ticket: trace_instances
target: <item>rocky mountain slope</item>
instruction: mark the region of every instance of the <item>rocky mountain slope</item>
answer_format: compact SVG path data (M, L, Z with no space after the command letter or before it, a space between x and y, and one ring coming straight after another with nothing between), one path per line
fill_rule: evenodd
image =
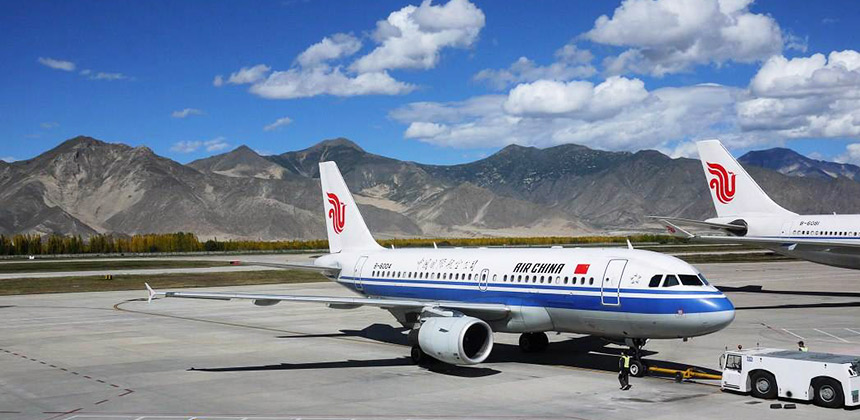
M790 149L782 148L773 148L766 150L749 152L738 159L742 164L758 166L770 169L786 175L802 177L821 178L825 179L843 177L853 180L860 180L860 167L850 164L832 162L808 158Z
M656 151L605 152L573 144L544 149L510 146L487 158L462 165L440 166L401 161L369 153L347 139L327 140L307 149L264 157L246 147L184 165L159 156L147 148L107 143L87 137L76 137L31 160L9 164L0 162L0 233L36 232L86 235L98 232L135 233L189 231L204 237L259 239L304 239L325 237L317 164L321 160L336 160L371 229L377 237L512 235L566 235L647 230L655 227L645 216L654 214L695 218L711 217L713 211L701 166L696 159L672 159ZM745 155L747 169L776 201L797 212L856 212L860 207L860 184L848 176L813 176L809 170L779 172L768 168L785 168L765 151ZM774 156L791 156L784 151Z

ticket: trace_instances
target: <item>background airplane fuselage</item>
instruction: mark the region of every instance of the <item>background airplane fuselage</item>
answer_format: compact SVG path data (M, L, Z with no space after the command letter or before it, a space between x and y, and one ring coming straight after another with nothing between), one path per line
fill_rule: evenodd
M455 301L505 304L512 308L511 315L497 319L482 317L497 332L561 331L617 338L681 338L708 334L724 328L734 319L734 308L726 296L710 285L695 286L649 287L650 278L659 274L699 275L697 270L679 259L654 252L621 248L527 249L417 249L379 250L330 254L317 259L317 264L328 266L336 263L342 270L337 282L368 297L421 299L431 301ZM407 316L392 309L393 315L403 322Z
M707 219L706 222L723 223L738 223L741 219L748 229L742 237L771 239L778 238L785 239L785 244L759 245L780 254L823 264L845 268L860 269L860 247L842 247L835 245L828 247L817 247L791 246L794 240L812 239L850 241L855 241L860 245L860 215L834 215L792 215L788 216L768 215L751 215L732 217L722 217Z

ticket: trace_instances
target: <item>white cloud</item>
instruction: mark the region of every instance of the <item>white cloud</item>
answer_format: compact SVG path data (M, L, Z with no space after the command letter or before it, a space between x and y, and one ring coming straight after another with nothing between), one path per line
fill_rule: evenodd
M226 149L231 146L226 141L224 137L217 137L215 139L203 142L203 146L204 146L207 152L221 151Z
M76 67L75 63L69 61L61 60L45 57L39 57L37 61L41 64L54 69L66 71L74 71Z
M409 93L416 89L415 85L397 80L388 73L389 69L412 68L432 68L438 62L440 50L446 47L467 47L472 45L484 23L483 13L467 0L451 0L443 6L433 6L429 0L425 0L420 6L408 6L390 14L387 20L379 21L372 37L380 45L368 54L355 60L348 67L344 61L356 54L362 47L361 40L350 34L334 34L309 47L297 57L292 67L286 70L274 71L267 65L262 64L233 73L229 78L219 75L214 78L213 85L217 87L226 84L250 84L249 92L265 98L276 99L289 99L328 95L345 97L363 95L399 95Z
M763 131L772 132L784 138L832 137L841 138L860 138L860 53L852 50L830 52L828 58L821 54L790 59L780 56L771 57L759 70L750 83L749 94L736 106L741 127L748 131Z
M521 84L511 90L503 107L509 114L516 115L549 116L564 115L590 120L608 117L618 112L623 108L645 100L649 95L641 80L614 76L596 86L586 81L556 82L558 81L541 80L528 84Z
M838 156L834 159L836 162L843 163L849 163L857 165L860 165L860 143L853 143L847 145L844 153Z
M13 157L9 156L5 157L0 157L0 161L1 160L8 163L12 163L17 161L17 159Z
M264 64L260 64L250 67L243 67L238 71L231 74L226 80L220 75L216 76L213 82L214 86L221 86L226 83L239 85L240 84L251 84L259 82L265 79L267 75L271 70L271 67Z
M385 72L363 73L353 77L343 73L339 68L318 67L311 69L293 69L273 72L267 79L251 86L250 92L269 99L290 99L315 96L325 94L336 96L351 96L376 94L389 95L396 95L408 93L415 89L414 85L409 84L395 80Z
M44 122L40 124L40 127L47 130L59 127L59 123L55 122Z
M323 38L320 42L315 44L308 48L298 56L297 61L302 67L312 67L328 61L353 55L361 48L362 44L359 39L350 34L337 33L331 36Z
M170 150L174 152L183 153L191 153L196 151L202 146L203 142L201 141L180 141L173 144Z
M407 6L390 14L387 19L378 22L373 37L380 45L368 54L355 61L350 68L360 73L406 68L419 69L429 69L435 67L439 60L439 53L445 47L466 48L474 43L485 23L485 17L482 11L467 0L451 0L443 5L433 5L430 0L425 0L418 6Z
M564 46L555 53L556 61L546 66L541 66L526 57L521 57L506 69L486 69L481 71L474 76L474 80L487 82L493 87L501 90L515 83L538 81L542 79L564 81L580 78L585 78L594 75L597 71L590 63L594 57L590 51L579 49L576 45L571 43Z
M192 108L184 108L186 109L174 111L171 113L171 117L176 118L180 118L180 119L188 117L194 115L203 115L204 113L203 111L198 109Z
M90 75L88 79L95 80L105 80L109 81L130 79L130 77L121 73L116 73L99 72Z
M170 150L179 153L192 153L197 151L203 147L208 152L213 152L225 150L230 146L224 137L218 137L211 140L205 141L196 140L188 141L179 141L172 146Z
M603 149L624 150L654 148L671 152L684 142L738 131L734 111L735 99L742 90L718 85L700 85L647 91L640 80L614 77L595 86L588 82L580 81L567 82L543 81L519 85L506 95L485 95L458 102L442 103L424 102L409 104L390 113L393 119L408 126L403 136L438 145L459 148L499 147L512 143L543 147L566 143L583 144ZM731 136L725 137L731 145L746 139Z
M731 61L747 63L763 60L782 51L784 42L781 29L774 19L767 15L750 13L749 7L753 0L707 0L692 2L684 0L624 0L611 17L603 15L596 20L593 28L581 36L596 43L630 48L615 57L608 57L604 62L608 74L620 74L630 72L658 76L691 70L692 66L711 63L720 64Z
M423 122L411 122L404 134L404 138L432 138L442 134L449 128L442 124Z
M288 117L284 117L276 119L276 121L268 125L263 128L264 131L272 131L280 128L281 127L286 126L292 123L292 119Z

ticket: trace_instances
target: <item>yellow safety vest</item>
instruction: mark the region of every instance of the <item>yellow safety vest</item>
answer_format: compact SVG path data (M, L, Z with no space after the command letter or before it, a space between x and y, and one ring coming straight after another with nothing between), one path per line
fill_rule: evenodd
M799 348L799 351L803 352L807 352L809 351L807 347L804 346Z
M623 363L624 368L629 368L630 364L630 361L631 357L629 356L622 356L622 357L624 364Z

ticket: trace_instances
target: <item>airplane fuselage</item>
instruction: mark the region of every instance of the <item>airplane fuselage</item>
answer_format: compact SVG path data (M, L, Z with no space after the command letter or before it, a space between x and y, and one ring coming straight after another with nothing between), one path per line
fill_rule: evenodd
M792 246L793 241L811 239L860 243L860 215L800 215L778 216L770 215L735 217L721 217L708 219L707 222L724 223L731 223L742 219L748 231L742 236L746 238L777 239L785 239L784 244L759 245L780 254L823 264L845 268L860 269L860 247L835 245L822 247Z
M510 315L496 319L483 318L498 332L524 332L555 331L597 335L615 338L683 338L708 334L722 329L734 319L734 308L725 295L707 283L697 270L679 259L654 252L622 248L512 249L382 249L365 252L345 252L327 255L317 259L317 265L342 267L336 281L369 298L405 298L432 301L455 301L504 304L512 308ZM665 280L665 285L651 283L654 276L682 276L686 283L695 285L672 284L675 280ZM391 310L400 322L408 323L408 315Z

